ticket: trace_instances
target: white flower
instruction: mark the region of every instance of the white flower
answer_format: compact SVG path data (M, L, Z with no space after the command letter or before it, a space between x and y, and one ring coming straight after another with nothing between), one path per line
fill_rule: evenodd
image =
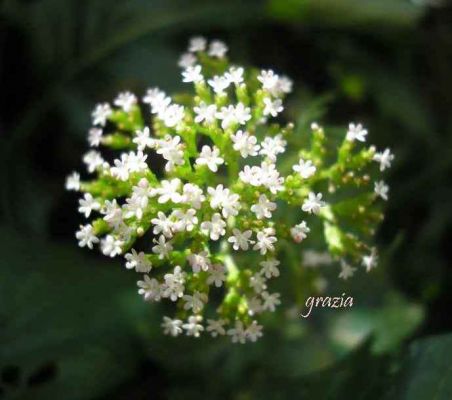
M163 319L162 327L164 331L164 334L169 335L175 337L182 333L183 332L182 327L182 321L178 319L172 319L165 316Z
M247 336L246 331L241 321L237 320L236 322L235 320L235 324L234 328L228 330L227 333L231 338L232 342L235 343L240 342L238 343L244 344L246 341Z
M347 140L352 142L356 140L361 142L365 142L367 134L368 134L367 130L363 128L362 124L358 124L350 123L348 129L346 137L346 141Z
M375 249L372 249L371 253L362 257L362 265L366 268L366 272L369 272L377 266L378 262L378 257Z
M174 228L175 230L180 232L185 230L191 232L198 223L198 219L196 216L196 209L189 209L185 211L180 209L177 209L172 212L171 217L175 219Z
M314 214L318 214L319 213L321 208L325 206L325 202L321 200L322 198L322 194L320 193L316 194L312 192L308 193L308 198L305 199L302 206L302 210L311 214L314 213Z
M332 263L333 261L329 253L325 252L320 252L313 250L305 250L303 254L303 266L310 268L313 268L324 265L328 265Z
M151 105L151 114L158 114L163 113L166 109L171 103L171 98L165 95L166 93L157 88L151 88L147 90L146 94L143 98L143 103Z
M122 253L122 245L124 244L122 240L117 239L111 235L107 235L101 242L101 249L103 254L110 257L114 257Z
M264 108L263 112L264 116L267 116L272 115L270 116L275 117L279 114L278 113L282 112L284 108L280 99L272 100L268 96L263 99L264 104Z
M243 77L244 69L241 67L233 67L233 66L229 68L229 69L225 74L226 79L228 79L230 83L234 83L234 84L238 85L243 82Z
M239 202L240 198L238 194L233 193L232 194L228 188L223 188L223 185L219 184L215 189L210 187L207 190L211 197L210 204L212 209L222 208L222 214L224 218L228 218L230 216L236 216L240 207L240 203Z
M346 280L354 275L356 268L352 267L344 261L342 259L341 264L341 270L339 276L340 279Z
M93 112L92 113L92 121L93 125L96 125L105 126L108 118L112 113L112 111L111 106L107 103L103 103L101 104L97 104Z
M377 196L381 197L383 200L387 201L388 199L389 186L384 183L386 182L382 181L379 181L374 183L374 192L375 192Z
M313 164L311 160L306 160L300 159L298 164L295 165L291 168L296 172L298 172L303 179L307 179L315 174L316 170L316 168Z
M221 287L224 281L226 281L225 267L221 264L215 264L211 265L208 271L209 275L206 281L207 284L210 285L214 284L217 287Z
M255 156L259 153L260 146L257 142L257 138L255 136L251 135L246 131L238 130L235 134L231 136L231 138L234 144L233 146L234 150L239 151L242 157L246 158L249 156Z
M88 224L86 225L80 225L80 230L76 232L75 236L79 242L78 244L81 248L86 246L90 249L93 249L93 244L97 243L100 241L94 233L94 230L92 225Z
M229 87L230 83L230 82L226 77L222 76L214 76L213 78L208 80L208 84L212 87L213 91L217 94L223 94L225 90Z
M93 198L93 196L89 193L85 193L83 198L79 199L79 205L78 211L83 214L84 214L86 218L88 218L93 210L99 210L101 206L99 202Z
M102 129L98 128L91 128L88 132L88 141L90 146L94 147L98 147L101 142L103 132Z
M172 302L176 301L183 296L185 287L185 279L186 273L182 271L180 266L175 266L173 273L168 273L164 275L165 282L162 286L162 296L171 299Z
M249 338L251 342L255 342L258 339L263 336L262 330L264 326L257 324L257 321L253 321L251 325L246 329L246 336Z
M164 123L166 127L172 128L177 126L183 119L185 115L184 108L182 105L172 104L167 107L159 112L158 116Z
M124 213L124 218L128 219L131 218L136 218L139 220L141 220L143 216L144 210L143 204L142 203L138 197L134 196L130 197L132 198L127 198L126 201L127 204L123 205Z
M183 186L183 190L182 201L189 204L196 209L197 209L201 208L201 204L205 199L205 197L201 188L194 184L188 183Z
M270 201L265 194L261 194L258 199L258 203L251 206L251 211L255 213L257 218L260 219L266 218L270 218L272 217L272 213L276 208L277 207L276 203Z
M219 213L214 213L210 221L206 221L201 223L201 229L204 233L209 235L211 239L215 241L219 239L219 237L225 235L225 230L226 224Z
M273 244L277 242L277 238L274 236L275 232L274 228L264 228L263 230L257 233L257 238L256 243L253 248L255 250L259 250L260 254L264 255L269 251L274 251L275 249Z
M188 51L191 52L195 52L204 51L206 47L207 42L205 38L200 36L197 36L190 39Z
M250 277L249 283L256 293L260 293L266 289L267 287L265 277L257 273L256 272L254 275Z
M263 310L267 310L273 312L275 311L276 306L280 305L281 301L279 299L281 294L277 293L269 294L268 292L264 292L262 293L263 303L263 307L262 305Z
M112 201L106 200L100 212L104 215L103 219L107 222L110 227L117 229L123 222L123 214L121 209L118 205L115 198Z
M286 93L286 94L291 92L293 83L292 80L285 76L281 76L278 80L277 85L277 91L279 92Z
M202 321L202 316L198 315L194 316L190 316L188 319L188 322L182 325L182 326L186 331L186 335L189 336L199 337L202 331L204 331L204 327L199 323Z
M76 172L72 172L71 175L67 176L65 183L65 186L66 190L80 191L80 174Z
M183 53L180 57L178 61L178 66L182 68L187 68L187 67L195 65L195 64L197 60L195 56L191 53L190 53L186 52L188 53Z
M120 180L125 181L129 179L130 173L137 172L145 172L148 168L146 161L147 157L148 156L141 151L136 152L138 153L131 152L127 153L121 153L121 159L114 159L114 167L111 168L111 175L115 177Z
M174 203L179 203L183 200L182 196L178 191L181 185L181 181L179 178L175 178L169 181L165 180L161 181L161 187L156 189L156 192L159 196L158 203L162 204L170 201Z
M234 234L228 238L228 242L231 243L234 250L238 250L240 249L244 250L248 250L249 246L249 243L255 243L249 239L252 237L252 231L250 230L243 231L243 232L238 229L234 228L232 232Z
M193 310L194 313L199 313L203 308L205 303L207 303L208 299L207 295L202 292L196 291L191 295L185 295L183 296L183 300L185 300L184 309L187 310Z
M125 255L126 262L125 267L128 269L134 269L140 273L146 273L150 272L152 268L152 264L147 258L145 253L141 252L137 253L134 249L131 249L131 252Z
M182 139L178 136L174 136L167 135L164 139L156 142L156 152L161 155L164 159L168 161L165 167L165 171L172 171L175 166L184 164L184 156L183 145L180 143Z
M183 82L188 83L192 82L195 83L200 82L204 80L204 78L201 72L201 67L200 65L197 65L193 66L188 66L182 73L183 78Z
M135 132L135 136L133 139L133 143L137 144L137 148L139 151L143 151L146 147L152 148L155 144L155 140L151 138L150 137L150 130L148 127L144 127L142 130L138 130Z
M100 153L94 150L90 150L85 154L83 158L83 162L87 165L87 168L89 173L93 173L97 168L103 165L104 161Z
M251 316L256 315L262 312L262 303L260 299L256 296L252 297L254 298L248 299L247 298L248 314Z
M273 92L277 86L280 77L271 70L262 70L260 74L257 78L262 84L262 87L270 92Z
M161 288L159 282L155 279L151 279L148 275L144 275L144 280L136 282L138 287L139 287L138 294L143 296L144 300L148 301L152 300L155 301L159 301L161 297Z
M380 171L384 171L386 168L390 168L391 167L391 163L394 159L394 155L391 153L389 148L387 148L382 152L378 153L378 152L374 154L373 159L375 161L379 163L380 163Z
M259 154L265 156L274 163L277 159L277 155L285 152L285 148L288 143L283 139L281 134L279 134L274 137L265 137L263 142L261 144L261 149Z
M149 181L145 178L141 178L137 186L133 186L132 189L132 193L133 191L132 197L139 203L142 208L146 208L147 207L149 198L154 197L156 194L156 190L150 186Z
M151 221L152 224L154 224L153 232L156 236L157 235L161 233L167 238L171 238L173 235L172 230L174 226L174 225L173 221L168 218L162 211L158 211L157 218L153 218Z
M206 329L207 332L210 332L212 337L216 337L219 335L225 335L226 333L224 326L226 323L226 321L222 319L216 320L208 319L207 321L208 325Z
M130 92L126 91L119 94L114 101L114 105L115 105L122 108L124 112L129 112L132 108L137 102L137 99L135 95Z
M202 102L201 102L199 106L194 107L194 111L196 115L194 119L195 123L200 123L204 121L208 124L212 124L216 120L216 116L217 108L215 104L207 105L206 103Z
M290 229L290 232L292 237L296 243L299 243L307 237L307 233L309 233L310 229L307 225L306 221L302 221L300 224L296 225Z
M224 42L217 40L213 40L215 41L212 41L209 47L208 55L213 57L222 58L223 58L226 53L229 50Z
M196 164L201 165L206 165L213 172L218 172L218 165L224 164L224 159L220 157L220 153L219 149L215 146L212 148L206 145L204 145L201 150L200 156L196 159Z
M197 254L190 254L187 258L188 262L192 268L192 269L194 273L199 273L202 269L202 271L206 271L209 270L210 265L210 261L208 257L208 252L204 251Z
M220 126L224 129L226 129L232 125L237 123L238 122L236 117L235 108L232 104L228 106L223 106L216 114L216 118L217 118L222 121Z
M234 114L235 112L235 117L237 121L240 125L244 125L248 121L251 119L251 110L249 107L245 107L244 103L239 102L235 107Z
M159 255L159 259L164 259L162 258L168 257L169 253L174 249L170 241L167 242L165 237L164 235L160 235L158 240L154 239L153 238L153 243L157 244L156 245L152 247L152 251L157 254Z
M280 261L279 261L274 258L270 258L268 259L263 261L258 264L263 267L262 268L260 272L260 273L266 277L266 278L277 277L280 275L279 269L277 267L280 263Z

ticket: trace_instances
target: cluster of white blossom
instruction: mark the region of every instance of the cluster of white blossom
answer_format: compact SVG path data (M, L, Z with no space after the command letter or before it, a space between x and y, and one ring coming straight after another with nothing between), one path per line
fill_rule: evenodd
M85 192L79 201L79 211L87 218L95 214L95 220L80 227L75 234L80 246L91 249L98 244L103 254L110 257L125 256L125 267L143 275L138 282L138 293L147 301L159 302L164 299L179 304L176 318L164 317L162 325L164 333L174 336L182 334L198 337L204 332L214 336L228 335L233 342L255 341L262 336L262 327L255 318L265 311L273 312L280 303L280 294L270 291L270 280L280 275L278 257L279 243L288 239L299 245L312 232L306 219L319 216L331 224L332 206L324 201L322 193L312 189L320 179L336 179L337 165L325 170L315 153L302 152L286 177L279 171L278 162L287 149L294 127L291 123L281 126L274 121L266 123L284 110L283 99L292 89L291 80L270 70L248 71L239 66L230 66L226 57L228 49L224 42L196 37L190 41L188 51L180 59L183 81L194 86L195 95L179 104L159 88L150 88L142 99L151 116L148 124L136 96L128 91L119 94L112 103L98 103L92 114L93 127L88 132L88 143L93 149L102 146L124 150L111 162L106 161L98 150L91 149L82 157L88 172L98 174L95 180L82 182L77 172L72 173L66 180L66 189ZM350 124L342 146L346 155L341 166L353 159L357 163L378 162L380 172L389 168L394 157L389 150L378 152L373 147L365 149L353 158L354 142L366 142L367 131L359 124ZM301 217L292 227L279 222L274 215L282 202L296 208ZM369 247L369 252L359 257L367 272L377 264L376 250ZM382 181L376 181L371 201L377 196L387 201L389 187ZM343 258L339 278L347 279L356 271ZM213 310L207 306L214 290L223 292L223 299ZM255 265L241 265L234 260L251 251ZM159 177L151 167L159 157L164 162L164 177ZM313 123L311 133L316 140L324 140L323 128ZM148 238L149 246L141 251L133 247L138 237Z

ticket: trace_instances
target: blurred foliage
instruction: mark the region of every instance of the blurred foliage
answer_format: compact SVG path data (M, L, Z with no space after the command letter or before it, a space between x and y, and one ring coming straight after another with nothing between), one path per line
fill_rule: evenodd
M0 2L1 90L0 125L1 222L0 309L0 398L31 399L64 399L232 398L405 399L451 399L450 353L452 346L450 334L422 337L452 331L449 313L452 297L451 249L449 243L452 215L452 112L452 9L445 1L365 0L172 1L154 0L4 0ZM308 320L299 318L288 293L287 312L269 318L267 335L256 345L237 347L225 342L176 340L161 336L159 325L162 309L143 304L135 294L134 277L117 264L77 250L72 235L79 222L75 210L75 197L63 192L64 175L80 165L91 109L96 102L110 99L123 88L142 93L147 86L158 85L169 91L178 90L176 61L189 36L200 33L228 41L234 60L286 72L297 84L287 112L304 127L317 118L328 122L327 129L358 119L366 124L377 147L391 146L397 157L390 176L391 192L387 218L378 234L383 262L375 273L346 284L328 278L328 292L353 294L356 305L350 310L315 310ZM308 277L309 271L291 283L281 278L280 287L294 286Z

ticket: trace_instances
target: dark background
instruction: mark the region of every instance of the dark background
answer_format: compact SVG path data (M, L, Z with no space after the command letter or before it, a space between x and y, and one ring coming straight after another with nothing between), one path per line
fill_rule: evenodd
M156 0L4 0L0 2L0 154L1 158L0 261L0 399L19 399L237 399L409 399L452 399L452 344L450 308L452 304L451 233L452 199L452 7L447 1L363 0L174 1ZM170 93L181 88L177 60L191 36L198 34L227 41L232 59L241 64L275 68L295 80L295 93L289 97L288 116L301 122L319 119L331 125L345 125L348 121L361 120L369 127L371 140L380 148L390 146L397 158L387 178L391 188L386 217L377 235L383 261L374 275L355 281L349 289L359 303L349 314L324 311L305 322L284 313L284 322L272 320L261 343L239 347L224 341L163 338L159 327L161 310L142 303L136 293L134 276L125 272L119 260L114 262L77 248L73 234L80 221L76 211L76 195L64 191L64 178L71 170L80 169L93 104L111 99L121 90L130 89L141 95L148 86L158 85Z

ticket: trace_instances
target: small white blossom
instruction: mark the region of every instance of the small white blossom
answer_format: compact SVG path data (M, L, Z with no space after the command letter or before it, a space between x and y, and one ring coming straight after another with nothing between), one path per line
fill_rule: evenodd
M263 112L264 116L269 116L276 117L279 113L283 111L284 108L282 104L282 101L279 99L272 100L271 98L267 97L266 96L263 100L264 104L264 108Z
M144 151L145 147L153 148L155 144L155 140L151 138L150 137L150 131L149 127L145 127L141 130L137 130L133 139L133 143L137 144L137 149L140 151Z
M272 93L277 87L279 79L279 76L276 74L271 70L262 70L260 74L257 78L262 84L263 89L265 89Z
M123 213L121 209L118 205L115 198L112 201L106 200L100 212L104 215L103 219L107 222L109 226L115 229L119 228L119 227L123 222Z
M238 343L236 342L243 344L246 342L247 334L242 322L238 319L235 323L234 328L228 330L227 333L230 336L233 343Z
M122 245L124 244L122 240L117 239L111 235L107 235L101 242L101 249L103 254L110 257L114 257L122 253Z
M278 277L280 274L279 270L277 267L280 263L280 261L275 259L276 258L270 258L268 259L263 261L258 264L263 267L262 268L260 272L263 275L268 279L272 277Z
M93 198L93 196L89 193L85 193L83 198L79 199L79 206L78 211L83 214L84 214L86 218L88 218L93 210L99 210L101 206L99 202Z
M207 42L205 38L200 36L197 36L190 39L188 51L191 52L196 52L203 51L207 48L206 47Z
M194 316L190 316L188 319L188 322L182 325L182 326L186 331L186 335L189 336L199 337L202 331L204 331L204 327L200 324L202 320L202 316L198 315Z
M162 234L167 238L171 238L173 235L172 230L174 226L174 222L167 217L166 216L162 211L158 211L157 217L152 219L151 222L154 225L153 232L155 235Z
M366 268L366 272L369 272L377 266L378 262L378 258L377 253L375 249L372 249L371 253L362 257L362 265Z
M173 302L178 300L178 298L182 298L184 293L185 285L185 279L186 273L182 271L180 266L176 266L173 271L173 273L168 273L164 275L164 279L165 283L162 286L162 296L168 298Z
M261 144L261 149L259 154L267 157L270 161L275 162L277 159L277 155L284 153L286 148L287 142L283 139L281 134L279 134L274 137L265 137L264 141Z
M207 321L208 325L205 331L210 332L210 333L212 337L216 337L219 335L225 335L226 333L224 326L226 323L226 321L222 319L216 320L208 319Z
M277 306L281 304L280 298L280 294L278 293L269 294L268 292L264 292L262 293L263 303L263 310L267 310L273 312L275 311L276 307Z
M381 197L383 200L387 201L388 199L389 186L383 181L379 181L374 183L374 192L375 192L377 196Z
M196 115L194 119L195 123L200 123L204 121L207 124L212 124L216 119L217 108L215 104L207 105L206 103L202 102L198 105L200 106L195 106L193 109Z
M316 194L312 192L308 193L308 198L305 199L302 206L302 210L311 214L313 214L311 213L317 214L320 212L321 208L325 206L325 202L321 200L322 198L322 194L320 193Z
M249 156L256 156L260 150L260 146L257 142L257 138L255 136L251 135L246 131L238 130L235 134L231 136L231 138L234 144L233 145L234 150L239 151L242 157L246 158Z
M213 78L208 80L207 83L208 81L209 86L211 86L213 90L216 94L223 94L225 90L229 87L230 83L230 82L226 77L222 76L214 76Z
M165 169L167 171L172 171L175 166L182 165L184 164L184 154L183 147L180 136L174 136L167 135L164 139L156 142L156 152L162 156L167 162Z
M189 209L185 211L180 209L177 209L172 212L171 216L175 221L174 225L174 229L179 232L184 231L191 232L198 223L198 219L196 215L196 209Z
M194 273L199 273L202 269L202 271L206 271L209 270L210 265L210 261L208 257L208 252L204 251L197 254L190 254L187 258L188 262L192 268L192 269Z
M164 235L160 235L158 240L154 239L153 238L153 243L157 244L151 248L154 253L159 255L159 259L163 259L169 255L169 254L173 249L171 242L167 242L165 237Z
M244 69L241 67L230 67L228 71L225 74L226 79L228 79L230 83L234 83L234 84L238 85L242 83L244 79L243 77Z
M328 265L332 263L333 261L329 253L325 252L320 252L313 250L305 250L303 254L303 266L306 267L311 268L315 268L324 265Z
M274 245L277 241L277 238L274 236L275 232L274 228L266 228L257 233L256 243L253 248L255 250L259 250L261 255L265 255L269 251L273 252L275 249Z
M221 287L226 280L226 276L225 269L224 265L220 264L214 264L210 266L209 271L209 275L206 281L207 284L210 285L214 284L217 287Z
M265 277L260 274L256 273L250 278L249 282L250 286L256 293L260 293L264 291L267 287Z
M91 128L88 132L88 141L89 145L93 147L97 147L100 145L102 137L103 132L102 129L98 128Z
M96 125L105 126L108 118L112 113L112 111L111 106L107 103L103 103L101 104L97 104L93 112L92 113L92 121L93 125Z
M125 267L128 269L134 269L140 273L147 273L151 271L152 267L152 263L149 261L144 252L137 253L134 249L131 249L131 252L125 255L126 262Z
M184 302L185 300L184 309L187 310L191 310L195 313L199 313L203 308L205 303L207 303L208 299L207 295L202 292L196 291L191 295L184 295L183 298Z
M251 206L251 211L255 213L257 218L260 219L266 218L270 218L272 217L272 213L276 208L277 207L276 203L270 201L265 194L261 194L258 199L258 203Z
M206 145L204 145L201 150L200 156L196 159L196 164L201 165L206 165L213 172L218 172L218 166L224 163L224 158L220 157L220 153L219 149L215 146L212 148Z
M158 113L158 116L163 122L167 127L171 128L175 127L181 123L185 115L184 107L176 104L172 104L167 107Z
M97 243L100 241L94 233L94 229L92 225L88 224L86 225L80 225L80 230L76 232L75 236L79 242L78 245L81 247L88 247L89 249L93 249L93 244Z
M171 98L166 95L166 93L157 88L151 88L147 90L146 94L143 98L143 102L150 105L152 114L162 114L171 103Z
M177 319L172 319L168 317L165 316L163 320L162 327L165 335L170 335L174 337L175 337L182 333L183 332L182 327L183 322L181 320Z
M118 95L114 101L114 105L115 105L122 108L124 112L128 112L131 111L132 107L137 103L137 99L135 95L130 92L123 92Z
M93 173L97 168L102 166L104 162L104 161L100 153L94 150L90 150L85 154L83 158L83 162L87 165L87 169L89 173Z
M310 228L307 225L306 221L302 221L301 223L296 225L290 229L290 232L292 237L296 243L299 243L306 238L308 233L310 232Z
M378 152L374 154L373 159L375 161L379 163L380 165L380 171L384 171L386 169L391 167L391 164L394 159L394 155L391 153L389 148L387 148L382 152Z
M342 260L341 263L341 270L339 276L340 279L346 280L354 275L356 268L350 266L349 264Z
M158 201L161 205L170 201L174 203L179 203L183 201L183 198L179 191L181 184L181 179L175 178L169 181L164 179L161 183L161 187L156 189L156 192L159 196Z
M296 172L298 172L303 179L307 179L315 174L316 170L316 168L313 164L311 160L306 160L300 159L298 164L295 165L291 168Z
M234 111L236 120L237 120L238 124L243 125L251 119L251 110L250 108L245 106L243 103L239 102L235 107Z
M196 65L194 66L190 66L185 69L182 73L183 78L183 82L187 83L191 83L191 82L195 83L200 82L204 80L204 78L201 72L201 68L202 69L200 65Z
M182 201L189 204L196 209L202 208L201 207L202 202L204 202L205 198L205 197L201 188L194 184L188 183L183 186L183 190Z
M348 129L346 137L346 141L347 140L352 142L356 140L361 142L365 142L368 132L366 129L365 130L361 124L356 124L350 123Z
M67 176L65 183L65 186L66 190L80 191L80 174L76 172L72 172L71 175Z
M209 235L211 239L215 241L225 234L225 230L226 224L219 213L214 213L210 221L206 221L201 223L201 229L204 233Z
M182 68L186 68L192 66L194 66L197 60L195 56L191 53L186 52L188 53L183 53L180 57L178 61L178 66Z
M238 229L234 228L232 232L232 236L228 237L228 242L231 243L234 250L248 250L250 242L251 243L255 243L249 239L252 237L252 231L250 230L243 231L243 232Z
M263 336L262 329L263 329L262 325L257 324L257 321L253 321L251 325L246 329L246 335L250 340L252 342L256 342L259 338Z
M149 301L159 301L161 298L161 288L159 283L155 278L151 279L148 275L144 275L143 280L137 281L137 286L139 287L138 294L143 296L144 300Z
M227 218L230 216L236 216L240 207L240 203L239 202L240 198L238 194L231 193L229 188L223 188L223 185L219 184L215 189L210 187L207 189L210 196L211 196L210 205L212 209L221 208L223 217Z
M213 40L215 41L212 41L209 47L208 54L210 56L219 58L223 58L226 53L228 49L225 43L221 41L217 40Z

